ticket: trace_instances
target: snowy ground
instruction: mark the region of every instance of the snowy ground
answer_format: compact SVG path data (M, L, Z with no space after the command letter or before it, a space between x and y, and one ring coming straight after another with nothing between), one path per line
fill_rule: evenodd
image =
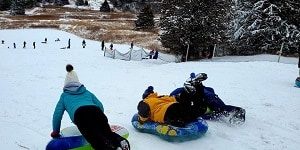
M36 150L43 150L50 139L52 114L61 93L65 76L65 65L69 63L73 64L81 82L101 100L111 124L119 124L127 128L130 133L129 140L131 144L132 150L180 150L184 149L195 150L201 149L210 150L222 150L226 149L237 150L298 150L300 146L300 88L294 87L294 81L298 74L297 59L293 58L282 58L285 63L277 63L277 57L264 55L249 57L234 57L216 58L211 61L176 63L168 63L158 60L128 61L119 60L103 57L99 42L87 40L87 46L84 50L80 45L83 39L62 31L36 29L34 30L0 30L0 40L5 40L5 44L0 44L0 141L1 149L10 150L21 150L25 149ZM136 111L136 105L141 100L141 96L147 85L153 85L156 91L162 94L167 94L177 87L181 86L191 72L207 72L208 78L203 84L213 87L218 94L226 103L243 107L247 111L245 124L241 126L230 126L224 123L208 121L209 129L206 135L196 140L179 143L169 143L153 135L136 132L131 125L131 118ZM62 127L66 127L72 124L66 112L62 122ZM71 49L59 49L67 46L67 41L70 37L71 41ZM128 49L129 45L114 45L120 49ZM22 48L23 41L27 41L27 48ZM34 40L37 44L35 51L32 46ZM11 48L14 41L17 45L17 49ZM48 44L40 43L47 37ZM61 42L54 42L55 38L60 38Z

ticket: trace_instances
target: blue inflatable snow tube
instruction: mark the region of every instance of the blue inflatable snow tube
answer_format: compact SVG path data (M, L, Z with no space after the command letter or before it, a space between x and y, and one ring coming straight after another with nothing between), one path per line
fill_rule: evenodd
M298 77L295 82L296 86L299 87L300 87L300 77Z
M138 114L135 114L132 119L132 124L134 128L141 132L146 133L157 135L161 138L168 141L173 142L179 142L196 139L202 136L206 133L208 129L208 125L206 121L204 119L200 118L188 124L184 127L178 127L170 125L164 124L160 124L156 122L148 121L142 124L138 121Z
M46 149L47 150L67 150L83 146L87 144L87 143L83 136L79 135L79 136L66 137L62 137L54 139L53 139L47 144Z

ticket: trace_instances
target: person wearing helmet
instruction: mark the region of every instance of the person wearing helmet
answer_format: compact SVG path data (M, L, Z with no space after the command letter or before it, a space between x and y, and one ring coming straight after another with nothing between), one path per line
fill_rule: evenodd
M210 87L205 87L202 83L202 81L206 80L208 78L206 73L198 73L200 74L191 73L189 78L185 82L183 87L175 89L175 90L170 93L170 96L179 97L178 100L182 101L186 101L186 103L188 103L192 102L195 104L196 110L194 110L195 114L196 115L200 116L205 119L214 120L218 120L222 118L222 117L226 117L231 116L229 122L233 124L239 124L244 122L245 120L245 109L244 109L240 107L230 105L226 105L218 96L219 95L215 94L214 89ZM199 113L204 111L202 110L206 110L206 112L204 113ZM197 111L198 108L198 112Z

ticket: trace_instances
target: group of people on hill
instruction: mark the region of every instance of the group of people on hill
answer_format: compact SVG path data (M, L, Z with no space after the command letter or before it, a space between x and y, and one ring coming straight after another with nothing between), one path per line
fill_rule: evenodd
M216 120L224 116L228 116L232 114L231 119L231 123L241 122L245 122L245 109L235 106L227 105L217 96L212 88L203 86L202 81L207 80L207 75L203 73L196 74L191 72L189 79L184 82L184 86L176 89L168 95L158 95L154 90L153 86L149 86L142 95L143 100L138 103L137 107L140 123L151 121L168 124L179 127L183 127L199 117ZM95 150L130 150L130 145L128 140L113 132L111 130L108 119L104 113L104 109L103 105L93 93L87 90L85 86L81 83L80 83L77 75L72 65L69 64L65 66L67 72L62 93L59 100L56 105L53 115L52 125L53 129L51 137L56 138L60 137L60 132L61 122L64 112L67 111L72 121L78 128L81 133Z
M149 54L148 55L149 59L157 59L158 57L158 51L156 50L151 50ZM69 37L67 47L60 48L63 49L70 49L71 47L71 40ZM105 47L105 44L104 39L101 43L101 50L103 51ZM85 48L87 44L84 38L82 42L82 44L81 42L83 48ZM47 44L48 39L46 37L43 42L40 43ZM23 48L26 48L27 44L27 43L25 40L23 43ZM34 50L35 48L36 50L36 44L35 40L32 44ZM134 42L131 42L130 47L130 49L133 49L134 44L132 43ZM13 43L13 48L15 49L17 48L17 44L15 43ZM110 46L110 50L113 50L113 45L111 42ZM54 40L56 41L54 42L58 42L61 40L58 38ZM1 40L1 44L5 44L5 41L3 40Z
M71 48L71 40L69 37L67 47L63 47L69 49ZM85 48L86 46L86 42L84 39L82 42L82 47ZM46 38L45 37L44 41L43 41L40 43L47 44L48 39ZM27 44L27 43L25 40L23 43L23 48L26 48ZM32 44L34 50L36 48L36 44L35 40ZM17 47L17 45L14 41L13 46L14 49L18 48ZM54 42L58 42L61 40L58 38L54 40L56 41ZM3 40L1 40L1 44L5 44L5 41Z
M48 39L46 38L45 37L44 41L40 42L43 44L47 44ZM36 42L34 42L36 41L32 42L32 45L33 49L36 49ZM23 48L26 48L27 46L27 42L25 41L23 41ZM70 46L71 43L69 38L68 43L67 49L68 48L69 49L71 45ZM17 47L17 45L14 41L13 46L13 48L16 49ZM84 39L82 44L84 48L86 44L85 45L85 41ZM60 40L58 37L55 41L55 42L59 42ZM1 44L5 44L5 41L3 40L1 40ZM9 46L8 48L10 48Z
M104 40L102 40L101 45L101 50L103 51L105 47L105 43ZM134 42L131 42L130 47L130 49L133 49L134 44L132 43ZM110 50L113 50L113 43L111 43L109 47L110 47Z
M23 43L23 48L26 48L26 44L27 44L25 40ZM34 50L36 47L36 42L34 42L32 44ZM16 49L17 47L16 43L13 43L13 48ZM2 39L1 44L5 44L5 41L3 40ZM10 48L9 46L8 48Z
M101 50L104 51L105 47L105 42L106 41L102 40L101 45ZM111 43L109 47L111 51L112 49L113 51L113 43Z

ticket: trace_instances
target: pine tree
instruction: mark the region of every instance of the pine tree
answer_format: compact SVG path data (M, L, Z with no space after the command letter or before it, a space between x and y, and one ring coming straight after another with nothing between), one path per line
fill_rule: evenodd
M137 17L139 18L135 21L136 28L139 29L149 29L154 28L154 17L153 12L150 5L145 5L145 6L141 11Z
M80 6L84 5L84 1L82 0L76 0L75 4L77 5L75 6Z
M110 12L110 7L107 1L108 0L105 0L102 4L100 8L100 11L103 12Z
M10 14L13 15L25 15L25 0L12 0L12 2Z
M25 4L26 8L32 8L36 6L37 0L25 0Z
M54 0L54 4L60 6L66 5L70 4L69 1L70 0ZM77 0L75 3L75 5L79 6L77 4Z
M223 39L225 39L226 28L229 21L227 15L230 8L230 2L225 0L216 1L198 0L189 0L185 1L171 0L164 0L162 4L162 12L160 21L161 30L163 31L160 37L162 43L164 47L168 48L176 54L182 55L181 54L185 55L188 48L189 50L189 56L196 58L200 58L202 51L208 47L215 44L221 43Z
M54 4L60 6L64 5L62 4L62 0L54 0Z
M11 0L0 0L0 11L5 11L10 9L11 4Z
M160 20L160 26L162 31L163 31L161 35L160 36L160 40L163 46L170 49L172 52L179 55L184 53L184 51L187 47L188 41L189 40L185 33L185 28L183 27L188 25L188 21L183 18L186 16L183 16L181 12L183 12L184 1L164 0L163 0L162 5L162 10ZM187 14L186 18L190 15L186 13L182 13Z
M284 2L280 1L268 0L251 1L243 0L241 1L237 1L237 7L234 18L235 18L232 35L232 42L236 49L234 54L243 55L255 54L268 53L275 54L281 48L281 44L284 43L288 47L289 45L293 45L294 41L299 37L299 27L293 24L294 18L293 16L287 14L288 10L284 7L289 7L293 5L290 1ZM298 3L298 7L293 7L299 9L299 1ZM295 15L299 17L299 12Z
M64 5L69 5L69 3L70 5L69 0L61 0L63 6Z
M297 50L297 48L299 53L300 46L299 48L300 42L300 1L298 0L288 0L287 2L283 3L280 4L281 8L281 15L284 20L286 20L286 23L293 27L293 28L290 32L290 36L287 42L288 46L288 47L285 52L291 54L293 54L298 51Z

